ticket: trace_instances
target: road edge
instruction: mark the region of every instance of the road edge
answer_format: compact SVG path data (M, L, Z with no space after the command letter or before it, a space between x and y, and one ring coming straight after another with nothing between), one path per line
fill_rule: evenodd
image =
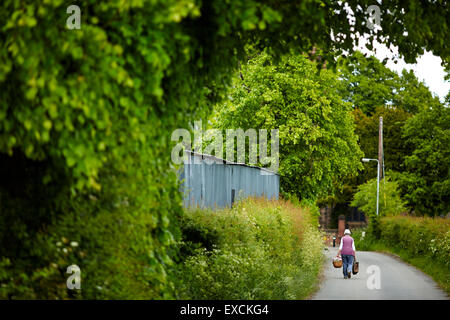
M322 284L325 279L325 275L326 261L327 259L324 251L327 250L329 250L327 246L324 246L324 248L322 252L322 263L319 272L318 272L316 284L313 290L308 297L307 297L303 300L313 300L313 299L320 289Z
M393 252L388 249L379 249L375 250L363 250L369 252L374 252L386 255L391 257L400 262L405 264L410 267L419 272L424 276L434 283L435 287L439 290L442 291L447 298L447 300L450 300L450 294L443 288L441 286L433 277L409 262L404 260L401 256Z

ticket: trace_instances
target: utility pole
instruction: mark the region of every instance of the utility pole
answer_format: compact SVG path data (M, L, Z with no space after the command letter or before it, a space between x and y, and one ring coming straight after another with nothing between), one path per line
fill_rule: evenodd
M381 116L379 119L379 139L378 158L378 164L379 162L378 170L381 172L378 172L380 179L384 176L384 156L383 151L384 153L383 146L383 119ZM381 168L383 168L382 172L381 169Z

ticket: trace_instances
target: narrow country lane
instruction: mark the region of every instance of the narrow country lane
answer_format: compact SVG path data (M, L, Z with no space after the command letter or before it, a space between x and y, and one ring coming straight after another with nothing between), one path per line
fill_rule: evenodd
M337 248L332 247L325 251L326 259L326 264L321 285L319 291L311 298L315 300L339 300L343 299L348 300L392 300L396 299L403 300L430 299L437 300L448 299L447 294L437 286L433 280L422 272L394 257L382 253L362 251L357 253L357 261L359 261L360 269L359 273L348 279L343 279L342 268L338 269L334 268L331 263L332 259L337 253ZM377 276L373 273L379 270L379 290L377 287Z

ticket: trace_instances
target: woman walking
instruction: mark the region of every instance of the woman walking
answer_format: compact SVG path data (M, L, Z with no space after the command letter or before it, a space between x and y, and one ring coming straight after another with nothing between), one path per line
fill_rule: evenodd
M354 243L354 239L350 235L351 233L349 229L345 229L344 233L344 237L341 238L340 246L338 252L338 256L342 254L343 269L344 279L351 278L352 269L355 256L356 252Z

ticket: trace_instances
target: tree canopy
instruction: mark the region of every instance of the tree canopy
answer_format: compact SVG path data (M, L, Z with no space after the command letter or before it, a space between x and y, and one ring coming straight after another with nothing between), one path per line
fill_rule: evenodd
M404 162L405 168L404 172L400 175L400 184L405 198L408 202L418 213L434 215L444 215L450 212L450 151L448 147L450 144L450 111L449 107L442 104L438 104L423 109L413 117L408 119L403 129L403 136L407 143L412 149L412 154L406 156Z
M408 72L404 70L399 74L391 70L375 57L366 57L358 51L347 57L341 57L338 62L338 73L341 85L339 91L346 101L350 102L354 108L352 112L355 123L355 132L358 137L358 143L365 156L369 158L378 158L379 118L383 116L383 142L385 171L392 171L391 178L397 182L402 196L406 200L408 191L413 189L411 182L406 179L399 180L399 173L415 172L417 180L421 174L417 171L408 169L405 160L412 155L416 145L404 137L404 125L414 116L419 113L427 113L434 108L442 108L442 104L437 96L433 95L430 90L423 82L419 81L412 71ZM345 209L350 205L358 186L377 176L377 167L376 162L371 162L364 165L364 169L357 176L346 180L344 190L331 200ZM413 210L416 206L411 201L407 201L409 209ZM426 158L421 158L419 162L424 162Z
M339 75L342 80L342 86L341 93L344 99L352 103L355 108L360 108L365 114L369 116L373 114L377 107L381 107L389 105L395 108L404 110L405 112L414 113L418 112L421 106L425 106L430 104L439 103L439 98L433 96L430 91L423 82L419 81L412 71L403 70L401 74L399 74L385 66L382 62L375 57L365 57L361 52L357 51L348 57L341 57L338 61L338 71Z
M235 78L229 100L218 106L219 113L216 121L222 128L263 129L279 129L280 149L280 165L281 187L284 192L294 194L300 198L315 199L333 192L335 187L340 187L332 183L350 175L355 175L357 169L363 168L359 160L362 156L354 132L353 120L350 114L350 107L337 93L338 79L330 70L322 70L316 75L315 64L299 53L283 57L277 64L270 55L264 52L251 59L242 68L242 76Z
M402 136L402 129L405 123L412 115L404 110L391 106L380 106L375 109L374 113L370 116L365 114L358 108L353 110L352 114L355 120L355 131L359 138L359 145L365 156L371 158L378 158L379 118L383 116L383 144L384 152L385 170L403 171L404 158L412 152L411 147L407 145ZM358 177L358 184L373 178L377 176L376 167L376 163L371 164L366 164L364 169Z

